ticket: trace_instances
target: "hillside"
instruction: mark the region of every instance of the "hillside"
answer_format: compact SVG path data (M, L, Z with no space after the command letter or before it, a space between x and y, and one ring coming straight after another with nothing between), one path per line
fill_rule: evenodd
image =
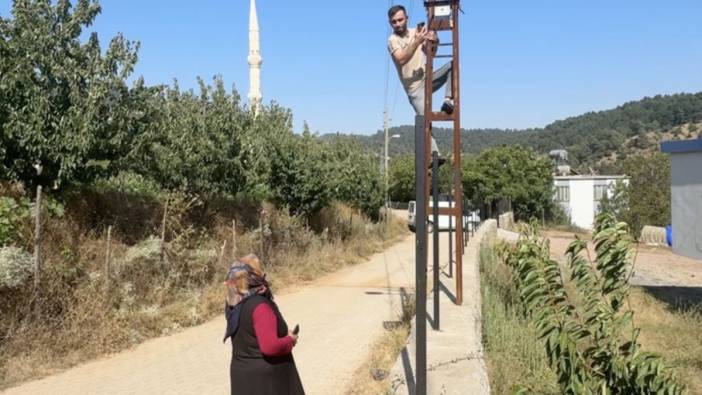
M476 129L462 130L462 152L477 153L484 149L505 144L517 144L534 149L544 154L553 149L568 149L571 166L582 171L614 171L615 160L637 152L655 150L662 139L697 138L702 130L702 92L692 94L661 95L627 103L613 109L589 113L557 121L542 128L519 130L487 129ZM390 135L399 134L401 138L393 139L390 145L390 156L414 153L414 127L410 125L390 128ZM377 150L383 148L383 133L379 130L376 134L368 136L356 135L346 135L369 149ZM449 150L451 138L449 129L437 129L435 132L439 146L445 152ZM329 138L336 135L325 135L321 138Z

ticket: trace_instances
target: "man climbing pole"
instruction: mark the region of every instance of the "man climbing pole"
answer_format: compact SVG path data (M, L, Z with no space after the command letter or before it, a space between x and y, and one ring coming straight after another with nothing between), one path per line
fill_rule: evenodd
M425 92L424 88L426 63L424 54L426 50L425 41L438 41L436 32L430 31L421 23L415 28L408 28L408 18L405 8L399 4L390 8L388 12L389 22L393 29L393 33L388 39L388 50L398 71L398 75L407 94L409 100L417 115L424 116ZM432 79L432 92L436 92L441 86L446 85L445 92L445 98L440 110L448 114L453 113L453 104L451 86L451 61L433 72ZM432 151L438 152L438 147L432 135L431 146Z

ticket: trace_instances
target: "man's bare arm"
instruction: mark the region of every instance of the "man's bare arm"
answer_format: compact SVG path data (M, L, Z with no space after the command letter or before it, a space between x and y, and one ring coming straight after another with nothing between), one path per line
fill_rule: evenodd
M398 63L402 65L406 64L414 55L417 49L424 41L424 37L426 33L426 29L424 28L421 30L417 30L411 42L406 48L397 50L392 53L393 60Z

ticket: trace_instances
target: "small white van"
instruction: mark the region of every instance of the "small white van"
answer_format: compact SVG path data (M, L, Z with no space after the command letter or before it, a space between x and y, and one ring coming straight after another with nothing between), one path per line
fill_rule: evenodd
M444 214L439 216L439 220L438 227L439 231L448 231L450 223L451 229L455 229L456 222L454 217ZM408 226L410 230L414 232L416 229L416 201L410 201L408 205ZM463 217L463 225L465 229L471 230L472 224L479 222L479 211L474 211ZM431 209L427 211L428 229L429 233L433 232L434 227L432 210ZM446 200L439 200L439 207L450 207L449 202L453 207L453 203ZM433 199L430 198L428 207L433 208Z

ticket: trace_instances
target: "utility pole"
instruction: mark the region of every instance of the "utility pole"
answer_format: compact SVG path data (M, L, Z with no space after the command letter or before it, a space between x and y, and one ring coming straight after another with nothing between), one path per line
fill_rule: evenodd
M389 114L386 106L384 113L384 153L385 151L384 160L384 170L385 192L385 206L386 212L389 208L389 180L388 171L389 155L388 151L389 147Z

